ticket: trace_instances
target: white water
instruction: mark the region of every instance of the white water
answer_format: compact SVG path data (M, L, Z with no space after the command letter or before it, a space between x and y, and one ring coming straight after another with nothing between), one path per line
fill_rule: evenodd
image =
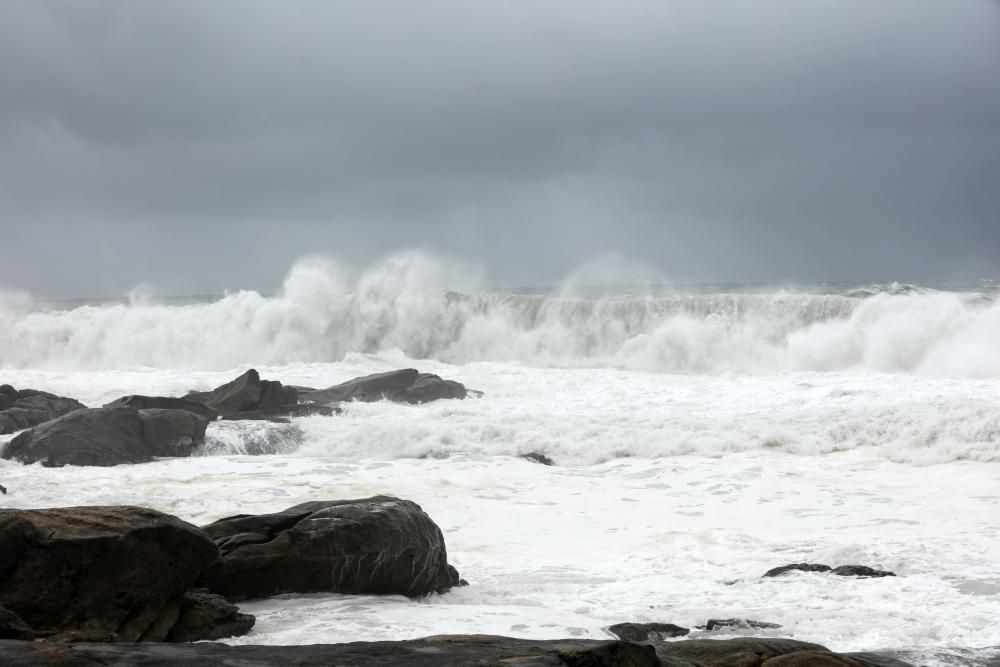
M240 643L293 643L402 638L449 632L492 633L539 638L605 636L602 627L621 621L659 621L694 626L711 618L741 616L783 624L773 635L816 641L838 650L995 646L1000 638L1000 396L997 305L972 293L917 291L862 296L769 292L618 298L447 295L449 269L412 258L341 283L340 291L326 292L332 268L315 264L293 271L281 296L239 293L213 303L169 307L148 302L32 313L30 301L0 303L6 325L0 382L55 391L94 406L127 393L178 394L221 384L254 363L264 378L321 387L366 373L413 365L485 391L482 398L422 405L352 404L341 417L298 419L294 425L212 424L203 456L107 469L26 467L0 460L0 479L11 491L0 503L14 507L128 503L151 506L200 524L234 513L275 511L305 500L392 494L418 501L443 528L452 561L472 585L421 601L365 596L289 596L241 605L258 616L257 628ZM765 580L758 576L773 566L802 561L865 565L894 570L899 577L867 580L808 574ZM533 450L557 462L551 469L515 457ZM257 457L234 454L259 450L278 452Z

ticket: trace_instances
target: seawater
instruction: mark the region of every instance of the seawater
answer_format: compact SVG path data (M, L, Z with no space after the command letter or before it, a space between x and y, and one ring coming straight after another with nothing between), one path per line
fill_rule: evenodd
M253 633L233 643L305 643L404 638L443 633L492 633L535 638L606 637L604 626L623 621L660 621L695 627L710 618L739 616L782 624L774 635L819 642L837 650L973 648L1000 645L1000 334L996 286L839 285L792 289L760 286L622 288L500 291L478 289L467 274L419 256L406 256L353 276L331 262L312 260L295 267L278 295L246 292L176 304L138 295L119 303L47 304L8 291L0 300L0 381L70 395L92 406L131 393L178 395L219 385L251 366L284 383L323 387L363 374L409 366L461 381L485 396L423 405L349 404L341 417L299 419L293 424L215 423L199 456L132 466L48 469L0 461L0 478L11 492L0 501L10 508L125 503L154 507L199 524L237 513L276 511L302 501L390 494L415 500L442 526L452 560L471 586L423 599L325 595L285 596L241 605L259 618ZM869 565L895 571L899 577L865 580L810 574L761 579L769 567L801 561ZM518 457L542 452L558 464L548 468Z

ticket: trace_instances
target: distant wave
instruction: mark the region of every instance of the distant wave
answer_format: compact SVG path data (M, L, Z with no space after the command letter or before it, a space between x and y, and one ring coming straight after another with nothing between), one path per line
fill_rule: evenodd
M246 364L340 361L346 354L398 350L414 360L431 358L450 363L509 361L541 366L591 366L678 373L754 373L845 370L916 373L965 377L1000 377L1000 304L978 293L927 290L908 285L876 286L827 295L785 290L688 294L653 293L595 297L568 290L552 295L502 294L477 290L477 277L462 268L412 252L387 259L354 278L331 260L305 260L294 266L277 296L242 290L207 303L161 304L146 295L122 303L54 310L36 308L24 294L0 293L0 367L48 369L108 369L142 366L165 368L227 369Z

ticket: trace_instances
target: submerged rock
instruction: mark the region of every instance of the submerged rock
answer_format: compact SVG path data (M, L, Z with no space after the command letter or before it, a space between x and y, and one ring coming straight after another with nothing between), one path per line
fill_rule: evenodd
M778 629L783 627L779 624L743 618L730 618L726 619L709 619L703 629L710 631L725 629Z
M251 630L255 622L254 616L239 612L239 608L221 596L210 593L204 589L196 589L186 592L180 607L178 618L167 636L167 641L176 642L186 642L219 639L236 636L242 636Z
M147 462L156 457L188 456L204 439L208 421L203 417L185 410L136 410L128 408L95 408L78 410L35 427L18 435L0 450L0 457L28 464L38 462L51 468L66 465L101 466Z
M17 390L9 385L0 385L0 435L7 434L35 426L69 413L87 407L75 399L57 396L49 393L30 389Z
M530 452L519 456L521 458L531 462L547 466L554 466L555 462L551 459L543 454L536 452Z
M249 628L247 619L215 600L204 601L198 593L188 594L195 581L218 560L218 550L205 532L170 515L144 508L120 506L116 507L80 507L34 510L0 510L0 606L16 615L34 635L55 639L95 641L162 641L168 638L176 625L182 623L176 634L190 640L221 637L220 632ZM8 616L0 627L19 628ZM218 612L202 611L206 605L213 606Z
M241 515L221 520L203 527L220 549L222 560L205 575L203 582L207 588L232 600L251 599L286 593L336 592L417 596L444 591L460 583L458 573L448 564L444 538L438 526L413 502L384 495L360 500L320 501L300 504L278 513L263 515Z
M455 381L445 380L436 375L419 373L416 369L403 369L359 377L326 389L300 393L300 397L306 400L323 404L347 401L371 402L385 399L393 401L417 404L442 399L464 399L468 393L464 385Z
M620 623L606 628L606 630L621 640L634 642L653 641L661 641L668 638L686 636L691 631L687 628L667 623Z
M875 569L867 566L859 565L843 565L835 568L822 564L799 563L786 565L774 568L766 572L762 577L773 577L780 576L792 571L817 572L827 572L841 576L849 576L865 578L872 578L892 576L897 576L893 572Z

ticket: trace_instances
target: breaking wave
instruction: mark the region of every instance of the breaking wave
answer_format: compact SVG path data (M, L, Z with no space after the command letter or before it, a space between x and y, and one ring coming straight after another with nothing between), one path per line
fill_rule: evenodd
M242 365L340 361L346 354L398 351L413 359L435 359L450 363L512 361L535 366L589 366L678 373L765 373L789 371L879 371L967 377L1000 377L1000 305L987 294L968 292L935 291L900 285L845 289L837 293L814 293L785 290L721 290L708 293L683 293L666 289L606 290L600 295L574 286L543 295L481 290L480 272L414 252L388 258L355 276L331 259L313 258L296 263L276 296L245 290L200 303L159 303L145 291L123 303L55 308L41 307L22 293L0 293L0 365L10 368L109 369L142 366L163 368L226 369Z

